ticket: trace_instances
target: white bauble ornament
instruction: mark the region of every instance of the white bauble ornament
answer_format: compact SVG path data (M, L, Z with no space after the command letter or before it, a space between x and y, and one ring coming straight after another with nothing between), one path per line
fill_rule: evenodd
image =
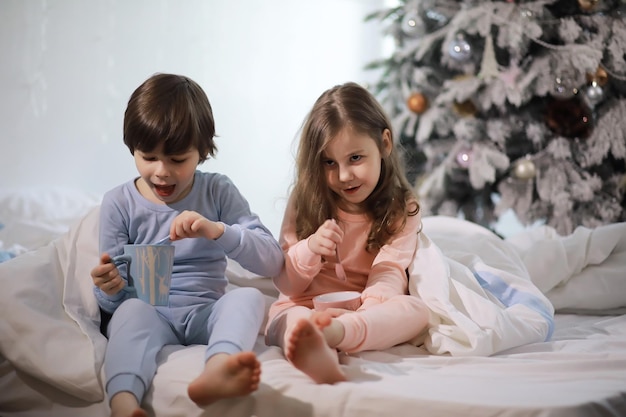
M532 160L526 158L522 159L515 163L513 170L513 177L524 180L529 180L535 177L536 173L536 169L535 165Z

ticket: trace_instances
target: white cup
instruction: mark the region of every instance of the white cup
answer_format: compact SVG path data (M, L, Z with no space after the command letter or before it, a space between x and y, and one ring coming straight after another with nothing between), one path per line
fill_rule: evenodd
M331 308L338 308L355 311L361 306L361 293L356 291L340 291L338 292L333 292L319 295L313 298L314 310L321 311Z

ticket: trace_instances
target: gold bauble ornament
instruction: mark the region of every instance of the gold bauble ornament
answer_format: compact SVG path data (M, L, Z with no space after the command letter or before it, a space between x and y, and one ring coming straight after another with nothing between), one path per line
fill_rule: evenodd
M598 68L594 74L590 73L587 73L587 82L589 83L596 82L596 84L602 87L606 85L608 81L608 74L605 69L601 68L603 67L598 67Z
M460 74L453 77L454 82L455 81L462 81L467 80L471 78L474 78L475 76L471 74Z
M461 103L454 101L453 106L454 110L462 117L467 117L474 116L477 112L477 108L471 100L467 100Z
M534 163L530 159L526 158L516 162L513 169L513 174L516 178L524 180L530 180L536 176L536 168Z
M626 190L626 174L622 176L621 180L618 185L618 188Z
M581 9L585 11L589 11L594 9L596 7L599 2L599 0L578 0L578 3Z
M414 93L410 95L407 101L407 107L413 112L417 114L422 114L428 107L428 99L421 93Z

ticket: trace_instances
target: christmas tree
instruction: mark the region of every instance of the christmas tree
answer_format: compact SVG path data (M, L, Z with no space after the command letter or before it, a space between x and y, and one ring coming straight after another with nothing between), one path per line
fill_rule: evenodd
M424 213L459 216L491 228L503 213L511 209L523 225L545 223L565 235L580 225L591 227L626 220L626 0L466 1L436 0L404 0L394 7L374 13L366 18L380 20L387 36L394 38L394 53L368 67L381 71L380 79L372 88L392 117L407 166L407 176L415 185Z

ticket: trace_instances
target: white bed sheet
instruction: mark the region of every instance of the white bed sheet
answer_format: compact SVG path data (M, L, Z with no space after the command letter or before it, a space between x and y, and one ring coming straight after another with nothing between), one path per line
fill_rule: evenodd
M422 349L406 344L381 352L368 352L341 358L351 381L333 385L317 385L287 363L277 348L269 348L262 355L262 385L258 392L246 399L222 401L202 411L179 402L180 407L173 406L156 412L156 416L236 416L371 417L383 415L398 416L520 416L617 416L626 414L626 316L602 317L565 315L557 317L557 326L553 341L528 345L490 357L455 357L430 355ZM190 353L169 348L163 355L169 356L167 370L188 369L193 373ZM161 389L165 379L157 375L151 395L154 406L167 408L169 388ZM198 349L192 354L200 358L202 350Z
M262 364L262 382L259 390L248 397L221 401L203 409L198 408L186 396L186 386L198 370L203 354L203 346L168 346L159 354L160 367L146 399L151 415L158 417L252 417L377 417L383 415L412 417L418 415L479 417L490 416L527 417L626 416L626 316L589 316L557 314L555 332L551 341L523 346L489 357L456 357L431 355L423 349L406 344L380 352L369 352L343 357L341 361L351 381L333 385L317 385L286 362L279 349L265 347L260 336L256 347ZM0 371L0 408L2 416L23 417L108 417L108 408L104 402L91 404L69 397L14 372ZM41 393L54 397L53 402ZM7 396L13 396L15 401L8 401ZM27 410L17 411L27 405Z
M261 334L255 348L262 363L262 382L259 390L248 397L220 401L202 410L187 398L186 387L201 369L204 346L167 346L159 355L159 368L144 403L151 415L159 417L252 417L370 417L383 415L404 416L509 416L513 417L594 416L626 416L626 315L578 315L556 314L554 332L550 341L528 344L489 356L467 356L433 355L424 348L406 344L380 352L369 352L341 357L350 381L332 385L317 385L287 362L278 348L265 346ZM101 363L105 341L97 330L97 306L93 299L88 271L97 261L97 209L93 209L58 239L0 265L0 354L0 417L107 417L109 412L102 389ZM606 254L612 268L603 270L604 261L593 267L595 284L575 283L576 293L585 293L597 283L623 286L619 281L625 245L617 244ZM227 271L232 284L259 287L267 296L268 306L276 294L270 279L254 276L231 262Z

